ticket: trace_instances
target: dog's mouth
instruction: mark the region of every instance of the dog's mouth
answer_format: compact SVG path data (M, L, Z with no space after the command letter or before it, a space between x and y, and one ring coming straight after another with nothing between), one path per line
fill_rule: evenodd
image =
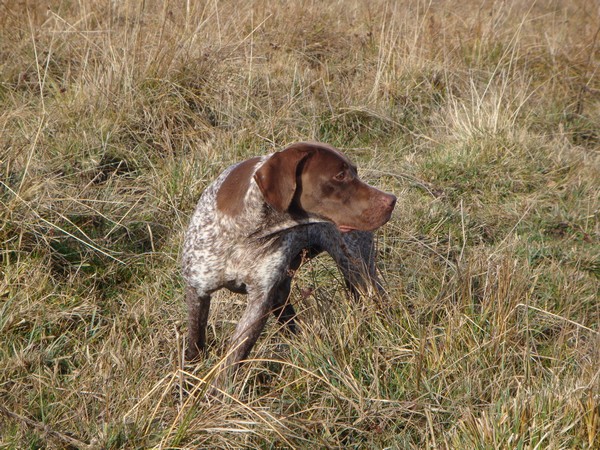
M356 230L356 228L348 226L342 225L337 225L338 230L343 233L351 232L352 231Z

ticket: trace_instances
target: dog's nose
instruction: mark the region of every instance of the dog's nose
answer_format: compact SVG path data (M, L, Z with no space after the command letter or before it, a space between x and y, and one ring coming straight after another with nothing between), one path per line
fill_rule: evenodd
M385 203L386 201L386 209L388 209L391 211L394 209L397 199L394 195L390 194L386 194Z

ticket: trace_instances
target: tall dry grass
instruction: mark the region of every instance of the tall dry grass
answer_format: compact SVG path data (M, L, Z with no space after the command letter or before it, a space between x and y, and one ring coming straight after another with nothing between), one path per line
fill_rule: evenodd
M342 1L134 1L6 0L0 3L0 444L4 448L307 448L597 448L600 440L600 263L599 188L600 83L599 79L600 11L586 0L522 2ZM201 395L224 350L245 299L225 292L217 296L210 321L211 350L207 360L193 367L181 364L185 313L177 262L182 233L199 193L226 165L307 138L336 144L357 162L365 180L399 195L395 218L378 233L381 272L388 290L387 299L365 298L358 304L347 301L337 272L325 256L303 267L291 295L300 312L302 332L290 339L271 324L228 396L210 403Z

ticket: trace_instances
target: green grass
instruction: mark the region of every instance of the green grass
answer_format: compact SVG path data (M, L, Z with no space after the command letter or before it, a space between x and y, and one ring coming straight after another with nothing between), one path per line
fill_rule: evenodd
M138 2L8 1L0 6L0 448L549 448L598 448L600 440L600 79L597 74L600 46L598 10L589 2L432 3L370 2ZM379 266L388 296L349 301L334 263L324 255L303 266L291 290L302 327L298 337L285 336L272 320L225 399L208 401L203 394L226 352L227 341L244 306L244 297L224 292L217 294L209 322L210 353L204 362L182 366L186 316L178 261L183 232L199 195L215 176L233 162L312 138L338 146L357 163L364 179L399 196L394 218L378 232Z

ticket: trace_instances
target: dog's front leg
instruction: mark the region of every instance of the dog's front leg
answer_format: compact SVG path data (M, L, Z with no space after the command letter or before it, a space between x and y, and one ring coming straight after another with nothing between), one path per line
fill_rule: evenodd
M205 351L206 341L206 330L211 300L210 295L198 292L197 289L191 286L186 286L186 299L188 307L188 325L189 335L185 357L186 361L190 362L199 358L200 354Z
M272 298L275 288L266 289L248 287L248 301L246 309L239 321L230 342L229 353L226 362L226 372L233 374L237 371L242 361L246 359L261 333L272 310Z
M367 294L374 291L382 294L383 290L378 279L375 262L376 254L372 232L357 231L353 231L342 234L337 234L333 244L329 242L324 242L323 247L330 255L333 258L343 275L350 293L353 298L357 299L360 294Z

